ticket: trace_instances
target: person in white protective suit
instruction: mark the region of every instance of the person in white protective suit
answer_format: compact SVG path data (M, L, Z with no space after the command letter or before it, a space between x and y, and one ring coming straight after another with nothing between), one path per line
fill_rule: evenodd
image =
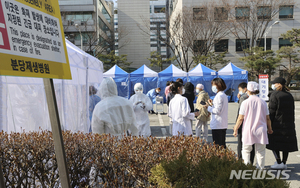
M114 136L118 136L120 138L126 134L129 129L132 136L138 136L138 131L136 121L136 117L131 103L127 99L118 96L117 90L117 86L112 78L104 78L100 85L99 92L101 100L95 107L92 118L92 132L102 134L110 134Z
M144 136L147 137L151 135L150 122L148 115L148 111L152 109L152 102L148 96L144 94L143 93L143 85L140 83L136 83L134 87L135 94L130 98L130 102L133 104L133 108L136 116L137 125L139 133L140 136Z

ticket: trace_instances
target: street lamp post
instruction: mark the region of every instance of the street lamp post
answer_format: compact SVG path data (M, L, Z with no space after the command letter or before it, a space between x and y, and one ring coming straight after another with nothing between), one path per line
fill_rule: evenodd
M80 34L81 50L82 50L83 46L83 44L81 43L83 43L82 38L81 30L80 29L78 24L75 24L75 26L78 30Z
M274 25L279 24L279 21L275 21L270 27L268 27L264 35L264 51L266 51L266 39L267 35Z

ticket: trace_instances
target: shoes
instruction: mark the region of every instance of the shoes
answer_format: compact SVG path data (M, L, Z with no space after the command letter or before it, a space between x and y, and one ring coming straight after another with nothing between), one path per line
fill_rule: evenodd
M287 165L286 165L283 163L277 164L279 163L275 162L274 165L271 166L272 169L287 169Z

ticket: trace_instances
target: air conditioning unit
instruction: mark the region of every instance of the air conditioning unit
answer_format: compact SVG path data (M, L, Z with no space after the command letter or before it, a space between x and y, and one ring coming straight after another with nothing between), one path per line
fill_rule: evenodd
M87 21L81 21L81 26L83 26L87 25Z

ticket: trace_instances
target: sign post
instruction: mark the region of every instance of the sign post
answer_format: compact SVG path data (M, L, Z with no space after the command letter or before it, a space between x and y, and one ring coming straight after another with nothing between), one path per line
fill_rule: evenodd
M269 85L268 75L259 75L259 97L264 100L267 101L269 100L268 94L269 92L269 87L268 83Z
M44 78L45 91L46 95L53 136L56 156L62 188L70 188L69 177L61 129L53 83L53 78L64 79L71 79L71 74L61 18L58 0L0 0L0 55L1 59L0 68L0 75L14 76L35 77ZM1 188L5 184L1 168L0 175L0 182Z

